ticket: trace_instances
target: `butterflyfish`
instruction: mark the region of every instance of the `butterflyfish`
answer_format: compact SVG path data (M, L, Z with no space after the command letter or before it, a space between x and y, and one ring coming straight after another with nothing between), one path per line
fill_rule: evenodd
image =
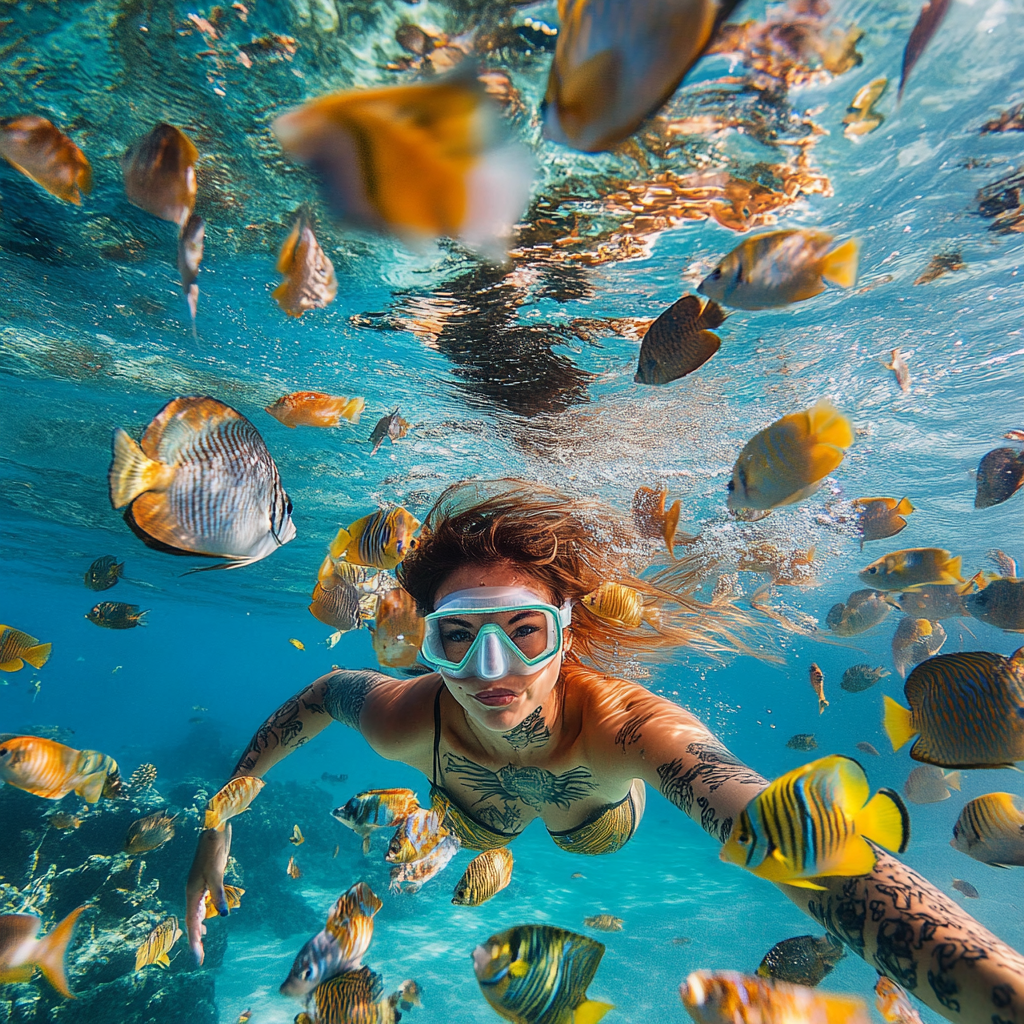
M478 906L486 902L510 884L513 866L513 854L505 847L497 847L482 852L472 859L463 875L456 884L451 902L456 905L465 906Z
M140 606L121 602L103 601L94 606L85 616L90 622L100 627L117 630L129 629L148 624L142 619L148 614L148 610L140 610Z
M389 591L382 596L376 612L372 634L373 648L379 664L386 667L406 668L416 664L425 633L425 621L419 613L414 598L403 588L399 587Z
M980 590L963 597L963 603L968 613L973 617L999 629L1016 632L1024 632L1024 578L1007 578L1003 577L990 581Z
M122 785L116 761L108 755L92 750L78 750L49 739L32 736L9 736L0 741L0 781L45 799L58 800L73 792L89 803L96 803L101 797L120 798L122 791Z
M361 1024L393 1024L401 1015L396 1013L395 1008L399 1000L392 1004L391 999L396 997L384 997L382 977L365 965L356 970L346 971L330 978L316 987L312 998L315 1008L315 1019L318 1024L350 1024L357 1021Z
M309 608L310 613L320 621L340 632L345 632L359 628L361 624L359 591L350 583L334 576L329 587L318 581L314 587Z
M952 847L981 862L1000 867L1024 866L1024 800L1020 795L998 792L975 798L965 804L953 828Z
M222 832L227 821L248 809L252 801L259 793L265 785L264 780L253 776L240 776L231 780L209 799L205 808L204 829L214 829Z
M393 893L404 892L410 894L418 892L423 885L442 871L455 856L461 845L459 838L452 833L448 833L418 859L409 862L396 864L391 868L389 890Z
M840 684L841 688L848 692L862 692L874 686L882 679L891 674L888 670L880 666L876 667L863 663L858 663L846 669L843 674Z
M733 510L745 508L765 510L801 501L818 491L825 478L841 464L845 451L854 442L851 423L825 399L808 410L786 415L756 434L746 444L737 458L728 487L728 507Z
M346 528L341 528L330 545L329 554L334 561L342 559L356 564L379 569L394 569L419 542L413 535L420 525L419 521L401 506L388 510L381 510L359 519Z
M404 864L420 859L428 853L448 834L448 830L442 826L438 813L431 809L417 808L399 824L385 854L385 861L394 864Z
M169 951L183 934L180 929L177 917L172 916L159 923L150 933L136 951L135 972L151 964L166 968L170 966Z
M195 214L191 214L182 229L178 240L177 265L181 282L192 320L196 317L199 289L196 283L204 252L205 232L206 224L203 218Z
M874 989L876 1007L884 1020L889 1024L922 1024L920 1016L911 1003L908 994L895 982L883 975L879 975Z
M911 548L889 553L876 560L858 573L859 578L867 585L877 590L888 591L905 591L932 584L943 584L964 583L961 573L961 558L952 556L948 550L936 548Z
M157 811L132 823L128 828L124 844L124 851L130 854L150 852L157 849L174 838L175 832L175 823L177 815L169 815L163 811Z
M976 494L974 504L976 508L986 508L1005 502L1017 492L1024 483L1024 453L1008 447L993 449L981 459L976 472Z
M396 827L419 808L415 793L408 788L370 790L361 792L352 797L345 805L334 809L331 813L334 818L363 838L363 853L369 853L371 835L374 829Z
M777 943L766 953L756 971L757 976L787 983L815 987L825 978L846 954L845 948L842 943L828 935L821 937L803 935L786 939Z
M360 397L349 398L311 391L289 393L264 410L288 428L300 426L323 427L339 427L343 420L352 424L357 424L365 407L365 400Z
M79 917L88 907L80 906L74 910L41 939L36 937L42 922L39 917L29 914L12 914L0 915L0 984L11 984L29 981L37 967L52 988L65 997L73 998L66 976L65 956Z
M811 298L825 291L827 283L844 288L852 288L856 282L859 250L859 244L854 238L835 246L833 236L825 232L806 229L796 229L771 232L746 239L728 254L700 284L698 291L715 301L734 308L756 310L779 307Z
M838 636L855 636L868 631L886 619L893 610L893 606L882 593L868 588L850 593L845 604L840 602L833 605L826 617L826 626Z
M524 147L503 137L500 109L472 74L457 73L434 81L334 93L312 101L275 119L272 128L286 153L314 168L320 177L328 204L338 217L375 230L391 232L414 241L449 236L498 259L503 256L505 241L526 207L533 174L532 160Z
M604 582L596 589L581 598L580 603L592 613L602 619L631 628L638 628L643 618L644 611L642 595L632 587L613 582Z
M291 502L282 486L276 465L255 427L243 415L215 399L201 396L175 398L163 408L145 430L140 445L118 427L113 435L113 458L108 475L111 505L116 509L126 506L125 521L148 546L172 554L224 558L227 562L212 568L232 568L260 561L295 537Z
M132 145L122 157L121 164L126 195L132 204L159 218L176 224L182 230L192 213L196 198L197 182L195 167L199 155L194 143L179 129L166 123L159 123L148 133Z
M969 898L976 899L981 896L977 889L973 884L958 878L954 878L951 884L952 888L960 892L965 896Z
M748 804L738 818L719 856L723 861L739 865L759 877L804 888L821 889L812 879L829 876L853 877L870 874L876 862L876 853L865 839L901 853L906 848L910 834L909 814L897 793L882 788L871 798L865 770L853 759L840 755L830 755L780 776Z
M229 911L235 910L240 907L241 898L246 891L242 888L224 884L223 888L227 907ZM204 905L204 920L219 915L219 910L211 894L207 889Z
M935 765L920 765L911 771L903 787L903 794L914 804L929 804L943 801L950 798L952 790L960 791L962 775L960 771L947 772Z
M587 990L594 978L605 951L605 945L591 938L549 925L521 925L496 934L474 949L472 956L475 975L485 999L504 1018L518 1024L596 1024L614 1006L588 998Z
M52 643L40 644L35 637L9 626L0 625L0 671L11 672L20 671L26 662L36 669L41 669L49 659L52 648Z
M857 522L861 537L861 549L865 542L891 537L902 531L907 525L906 516L916 511L907 498L897 499L886 497L870 497L855 500L853 504L857 512Z
M271 294L282 310L291 317L299 318L308 310L324 308L336 299L337 282L334 266L321 247L306 216L301 214L279 250L276 269L285 279Z
M91 190L92 180L91 165L80 148L47 119L32 114L0 119L0 155L18 171L38 184L51 194L67 202L80 205L82 193L88 194Z
M288 840L293 845L297 846L304 843L305 839L298 824L294 824L293 827L292 833Z
M635 382L650 385L665 385L692 373L710 359L720 349L721 339L712 331L724 322L726 315L716 302L709 300L703 301L697 296L687 295L661 313L644 334L639 355L637 371L633 378Z
M95 591L104 591L111 588L123 577L124 563L118 563L114 556L107 555L96 559L89 567L84 574L84 582L86 587Z
M946 632L940 623L921 618L917 619L906 615L899 622L891 643L894 666L901 678L906 678L908 671L916 665L939 652L947 639Z

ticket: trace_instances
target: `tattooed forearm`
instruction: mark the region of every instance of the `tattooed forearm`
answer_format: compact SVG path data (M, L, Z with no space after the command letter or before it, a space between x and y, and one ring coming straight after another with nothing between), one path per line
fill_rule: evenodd
M328 677L322 708L333 718L358 731L361 711L370 692L383 682L389 681L389 677L373 670L337 670Z
M508 765L494 772L464 757L448 753L444 772L456 775L465 786L479 795L478 803L493 797L512 802L517 800L539 811L545 804L568 808L572 802L583 798L596 787L589 770L581 765L558 775L539 767Z
M267 719L258 729L236 765L233 774L237 775L249 773L255 768L261 755L266 751L276 747L295 748L307 741L302 735L304 728L299 716L304 706L309 709L316 708L315 704L306 703L303 698L306 694L301 694L288 700Z
M520 750L532 745L542 746L550 739L550 733L542 714L542 707L538 706L532 713L517 726L502 735L514 750Z

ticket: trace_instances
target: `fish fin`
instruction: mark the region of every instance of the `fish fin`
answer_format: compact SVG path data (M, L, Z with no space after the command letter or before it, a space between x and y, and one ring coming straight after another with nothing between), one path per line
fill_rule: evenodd
M362 851L363 855L369 855L371 851L371 833L366 833L363 838L362 845Z
M588 999L579 1005L575 1010L572 1018L573 1024L596 1024L611 1010L615 1008L613 1004Z
M71 939L79 916L87 907L83 905L75 909L38 943L35 956L35 963L53 988L66 998L75 998L69 990L65 970L64 959L67 947Z
M529 964L520 958L510 964L508 970L511 976L518 978L524 977L529 971Z
M962 773L959 771L953 771L945 774L945 782L947 786L958 791L962 790L961 789Z
M127 505L140 495L148 491L163 490L168 487L175 474L174 467L149 459L138 444L122 428L115 428L112 445L113 449L113 459L108 474L109 493L112 507L116 509Z
M299 217L293 226L291 231L280 249L275 269L279 274L286 275L290 272L293 266L295 253L299 239L303 219ZM286 286L282 285L271 294L277 299L277 291L281 290Z
M905 806L900 798L894 791L882 788L875 795L854 818L854 823L860 835L889 849L902 853L906 849L910 836L910 826L909 815Z
M352 536L346 528L342 527L338 531L329 548L329 556L333 559L338 559L350 544L352 540Z
M843 415L827 399L817 402L808 412L809 422L809 430L818 444L833 445L844 450L853 444L854 436L850 421Z
M895 752L905 745L919 731L913 727L911 712L886 695L883 695L884 713L883 726Z
M165 969L170 966L170 959L168 953L163 953L154 960L153 963Z
M944 568L944 571L955 578L957 582L961 583L965 582L962 577L962 556L957 556L949 561Z
M52 647L50 643L35 645L23 652L22 658L35 668L41 669L49 659Z
M670 557L675 561L674 546L675 536L681 512L681 500L677 499L665 514L664 529L663 535Z
M24 661L20 658L15 658L8 661L0 663L0 671L12 672L20 670L24 665Z
M907 497L903 497L896 506L894 510L897 513L901 515L908 515L916 510Z
M821 274L825 280L844 288L852 288L856 281L859 257L859 243L857 239L850 239L827 254L823 262Z
M75 787L74 792L81 797L88 803L93 804L99 800L102 793L107 776L106 770L100 772L96 772L86 777L79 785Z
M810 881L806 879L786 879L781 883L790 886L814 890L825 890L826 887Z
M615 102L621 74L621 60L617 52L611 49L606 49L590 57L559 82L557 101L559 120L563 129L570 138L586 127L594 124Z

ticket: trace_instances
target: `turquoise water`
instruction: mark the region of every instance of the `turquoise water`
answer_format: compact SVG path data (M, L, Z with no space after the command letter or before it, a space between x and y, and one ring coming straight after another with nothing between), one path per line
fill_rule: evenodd
M663 113L624 154L587 157L541 141L535 113L551 56L522 44L491 53L485 64L509 69L525 106L510 126L539 156L534 198L509 267L490 269L448 243L418 251L335 226L321 209L317 232L339 275L338 300L293 322L271 300L274 258L300 202L317 203L313 180L280 155L266 125L280 111L332 88L400 81L395 30L404 19L451 34L537 18L557 25L555 5L286 2L246 4L249 20L174 3L7 4L0 20L0 114L41 113L69 132L92 160L96 187L80 208L63 205L7 166L0 167L0 373L0 493L3 567L0 620L54 644L49 664L2 677L0 731L74 730L67 742L113 754L126 776L143 761L158 766L157 790L175 807L226 778L239 752L269 710L331 667L376 664L367 632L347 633L332 650L307 607L316 569L335 530L384 503L402 503L420 518L447 483L466 477L517 476L600 497L625 510L636 487L664 481L685 506L680 529L703 533L700 549L727 571L753 542L815 552L814 587L779 587L772 601L818 619L859 585L855 572L889 549L938 545L964 557L965 576L985 567L989 548L1024 560L1022 498L975 511L973 469L1010 429L1024 427L1021 234L992 231L976 193L1018 166L1024 134L978 134L983 123L1022 99L1024 11L1002 0L957 3L894 105L902 49L918 12L915 2L835 4L821 24L864 29L858 67L774 92L721 94L721 77L749 75L744 55L703 59ZM618 855L578 858L555 849L537 823L516 843L513 885L479 909L452 908L449 891L470 858L466 853L416 897L386 897L367 962L384 975L386 992L413 976L425 993L415 1021L495 1021L476 986L468 953L489 934L516 923L545 921L583 931L582 917L607 911L621 918L590 994L617 1004L607 1021L684 1020L675 987L694 968L752 969L776 940L818 930L769 885L718 861L715 844L654 792L641 831ZM203 1019L190 1001L200 992L227 1023L251 1006L254 1022L289 1022L300 1007L276 992L294 956L340 891L361 877L382 892L387 874L327 812L364 787L426 786L417 772L379 758L355 735L337 725L272 772L264 798L281 816L260 830L239 819L235 853L248 877L241 910L209 928L228 940L198 975L182 942L168 974L160 1024ZM733 313L719 331L723 348L700 372L663 389L633 383L639 343L627 327L585 328L580 319L652 318L696 284L741 236L709 219L644 230L617 196L662 174L722 170L772 184L808 138L809 193L777 206L777 223L858 236L862 245L859 285L776 311ZM137 434L172 396L209 393L245 413L262 433L294 504L298 538L268 559L240 571L179 576L192 563L145 549L108 505L106 480L111 429ZM808 759L784 745L793 733L815 732L821 755L871 741L883 755L866 763L872 784L900 788L914 762L889 751L880 725L882 692L901 697L898 675L859 695L838 689L842 670L855 662L890 665L895 618L849 642L767 628L784 666L739 657L722 666L685 653L650 671L649 685L701 715L739 757L771 777ZM754 431L827 395L854 421L857 441L818 496L751 526L725 512L725 484L738 451ZM159 119L181 125L200 148L198 211L208 222L195 336L176 280L174 228L126 204L117 158ZM1024 793L1017 774L973 771L948 802L912 807L913 839L905 859L947 892L955 876L978 887L969 911L1015 948L1024 948L1019 873L985 867L947 845L962 802L995 789ZM289 431L262 412L278 396L304 388L366 398L358 427ZM917 509L902 535L858 549L847 503L858 496L907 494ZM146 864L168 913L178 912L193 837L186 827ZM51 833L37 869L116 854L118 827L102 828L102 811L91 837ZM886 75L882 126L856 144L843 136L842 116L857 89ZM966 619L948 621L946 650L1015 651L1021 636ZM128 975L97 972L84 938L72 962L74 988L129 999ZM150 608L146 629L101 632L83 616L101 598ZM19 824L4 857L4 884L25 891L35 838ZM125 561L129 581L97 596L80 583L92 559L110 553ZM409 436L369 457L370 427L396 404L412 425ZM847 956L825 986L869 994L875 971ZM747 126L703 135L673 135L673 125L700 115ZM255 50L248 69L236 54L270 32L293 36L295 53ZM560 237L578 231L557 262L537 247L542 214ZM965 268L915 287L932 256L956 252ZM907 356L913 383L905 395L881 363L896 346ZM46 992L3 1005L15 1020L43 1020ZM109 1004L62 1005L58 1021L109 1020ZM806 676L812 659L824 669L830 706L820 718ZM0 813L21 822L32 800L4 789ZM768 577L741 572L741 607ZM764 4L745 3L732 19L765 19ZM189 12L216 22L216 40L194 29ZM296 820L309 838L296 852L286 840ZM305 873L293 882L283 872L293 852ZM39 908L49 919L72 908L54 901ZM340 786L321 781L322 772L348 774Z

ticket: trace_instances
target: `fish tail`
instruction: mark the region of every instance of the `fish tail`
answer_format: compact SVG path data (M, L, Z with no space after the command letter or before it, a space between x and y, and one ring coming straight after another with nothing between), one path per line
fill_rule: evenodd
M895 752L905 745L917 732L913 725L911 712L886 695L883 695L884 713L883 726Z
M849 240L828 253L823 261L822 272L822 277L829 282L844 288L852 288L856 281L859 258L859 242L855 238Z
M90 774L74 788L74 792L91 805L95 803L101 798L107 778L107 771L104 770Z
M915 511L914 507L907 497L903 497L897 505L894 511L901 515L907 515Z
M146 609L141 611L135 616L136 624L140 626L147 626L149 622L143 621L143 617L149 614L150 610Z
M83 905L72 911L46 936L39 943L36 950L35 963L51 986L62 995L68 998L75 998L69 989L65 969L64 959L68 945L72 937L78 918L87 907Z
M346 549L352 541L352 536L346 528L342 527L338 531L335 537L332 541L329 547L329 555L331 559L338 559Z
M588 999L579 1005L572 1014L572 1024L596 1024L611 1010L615 1008L613 1004Z
M962 790L961 789L962 773L959 771L953 771L946 774L944 780L947 786L958 791Z
M113 459L108 474L110 501L115 509L127 505L141 494L147 491L167 489L174 475L174 468L148 458L137 443L122 428L115 428L112 445Z
M681 512L681 500L677 499L667 511L665 515L663 536L670 556L675 561L674 547L677 528Z
M963 583L965 582L962 577L962 556L958 556L949 560L945 567L945 571L955 578L958 582Z
M52 645L51 643L44 643L29 648L22 653L21 657L35 668L40 669L44 666L50 656Z
M854 437L852 427L849 420L844 416L827 400L821 400L808 411L810 432L818 444L830 444L844 450L853 445Z
M882 788L854 817L854 823L859 834L887 848L901 853L905 850L910 838L910 822L907 810L900 797L893 790Z
M825 708L829 706L829 701L823 697L819 697L819 714L822 714L824 712Z
M365 408L365 400L357 397L349 400L345 402L339 414L340 417L353 424L358 424L360 420L361 415Z

